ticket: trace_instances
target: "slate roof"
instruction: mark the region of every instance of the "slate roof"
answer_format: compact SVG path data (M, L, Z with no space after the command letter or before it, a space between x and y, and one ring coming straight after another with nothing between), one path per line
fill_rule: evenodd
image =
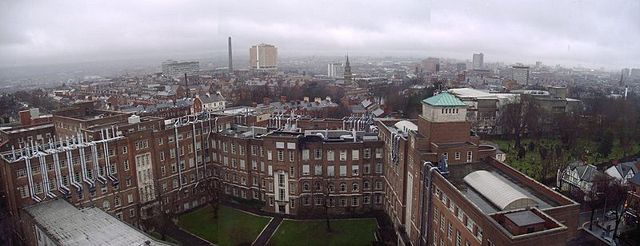
M215 93L211 95L206 95L200 96L200 100L205 104L215 102L220 102L225 100L223 96L222 95L218 93Z
M602 172L598 171L596 167L595 166L590 164L586 164L580 161L579 161L574 162L569 164L569 168L574 169L576 170L581 180L591 182L595 181L596 177L601 175L605 175Z
M467 105L458 98L448 92L443 92L436 95L423 100L422 102L428 104L432 106L451 107L466 107Z
M635 176L628 180L629 182L634 184L640 186L640 174L636 174Z

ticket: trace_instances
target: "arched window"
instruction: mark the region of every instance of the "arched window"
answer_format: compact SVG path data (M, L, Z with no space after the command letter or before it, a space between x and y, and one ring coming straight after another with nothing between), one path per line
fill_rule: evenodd
M305 191L309 191L309 183L308 182L304 182L303 185L303 190Z
M334 192L335 190L334 184L332 183L331 182L328 186L329 193L330 192Z
M317 182L316 180L315 185L317 191L321 191L321 186L320 182Z
M369 189L369 181L363 181L363 189Z
M357 182L354 182L352 185L352 191L357 191L359 190L359 186Z
M344 183L340 183L340 191L342 192L346 192L346 184Z

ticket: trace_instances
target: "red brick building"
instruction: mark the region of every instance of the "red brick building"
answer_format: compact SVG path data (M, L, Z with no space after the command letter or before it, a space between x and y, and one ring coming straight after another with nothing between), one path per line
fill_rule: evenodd
M162 211L177 214L199 206L213 199L228 199L261 203L264 211L302 216L318 215L326 212L348 216L383 210L392 220L398 234L398 244L423 245L528 245L538 242L559 245L574 236L577 226L578 204L496 160L494 147L482 145L465 118L466 106L453 95L443 93L423 101L423 114L416 120L379 120L375 122L366 117L326 120L262 119L263 126L253 126L247 115L228 115L205 113L169 119L137 116L120 112L96 110L88 103L55 113L52 126L43 128L46 133L41 141L23 141L25 145L0 153L1 190L6 195L4 201L18 229L24 226L20 210L26 206L61 197L78 207L98 207L128 223L138 225ZM41 130L27 128L3 141L14 143ZM17 232L22 236L31 232L26 230Z

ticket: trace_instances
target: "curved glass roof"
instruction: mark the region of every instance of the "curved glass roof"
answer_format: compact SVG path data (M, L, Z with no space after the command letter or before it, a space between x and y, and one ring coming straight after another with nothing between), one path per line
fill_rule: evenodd
M509 184L488 171L483 170L479 170L466 175L464 178L465 183L475 190L495 206L501 210L509 210L530 207L536 206L538 203L533 199L516 189Z

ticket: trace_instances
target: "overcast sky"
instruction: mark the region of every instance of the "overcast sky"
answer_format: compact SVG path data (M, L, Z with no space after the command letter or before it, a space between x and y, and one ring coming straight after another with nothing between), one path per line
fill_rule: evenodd
M277 45L282 56L311 55L337 55L347 53L357 55L389 55L422 57L431 56L470 59L473 52L484 52L486 62L498 61L531 63L541 61L546 64L562 64L614 68L640 66L640 0L624 0L565 1L493 0L297 0L228 0L106 0L102 1L70 0L31 1L27 0L1 0L0 5L0 66L14 66L153 57L171 57L176 58L225 54L227 36L233 36L235 56L248 56L248 49L251 44L263 42Z

